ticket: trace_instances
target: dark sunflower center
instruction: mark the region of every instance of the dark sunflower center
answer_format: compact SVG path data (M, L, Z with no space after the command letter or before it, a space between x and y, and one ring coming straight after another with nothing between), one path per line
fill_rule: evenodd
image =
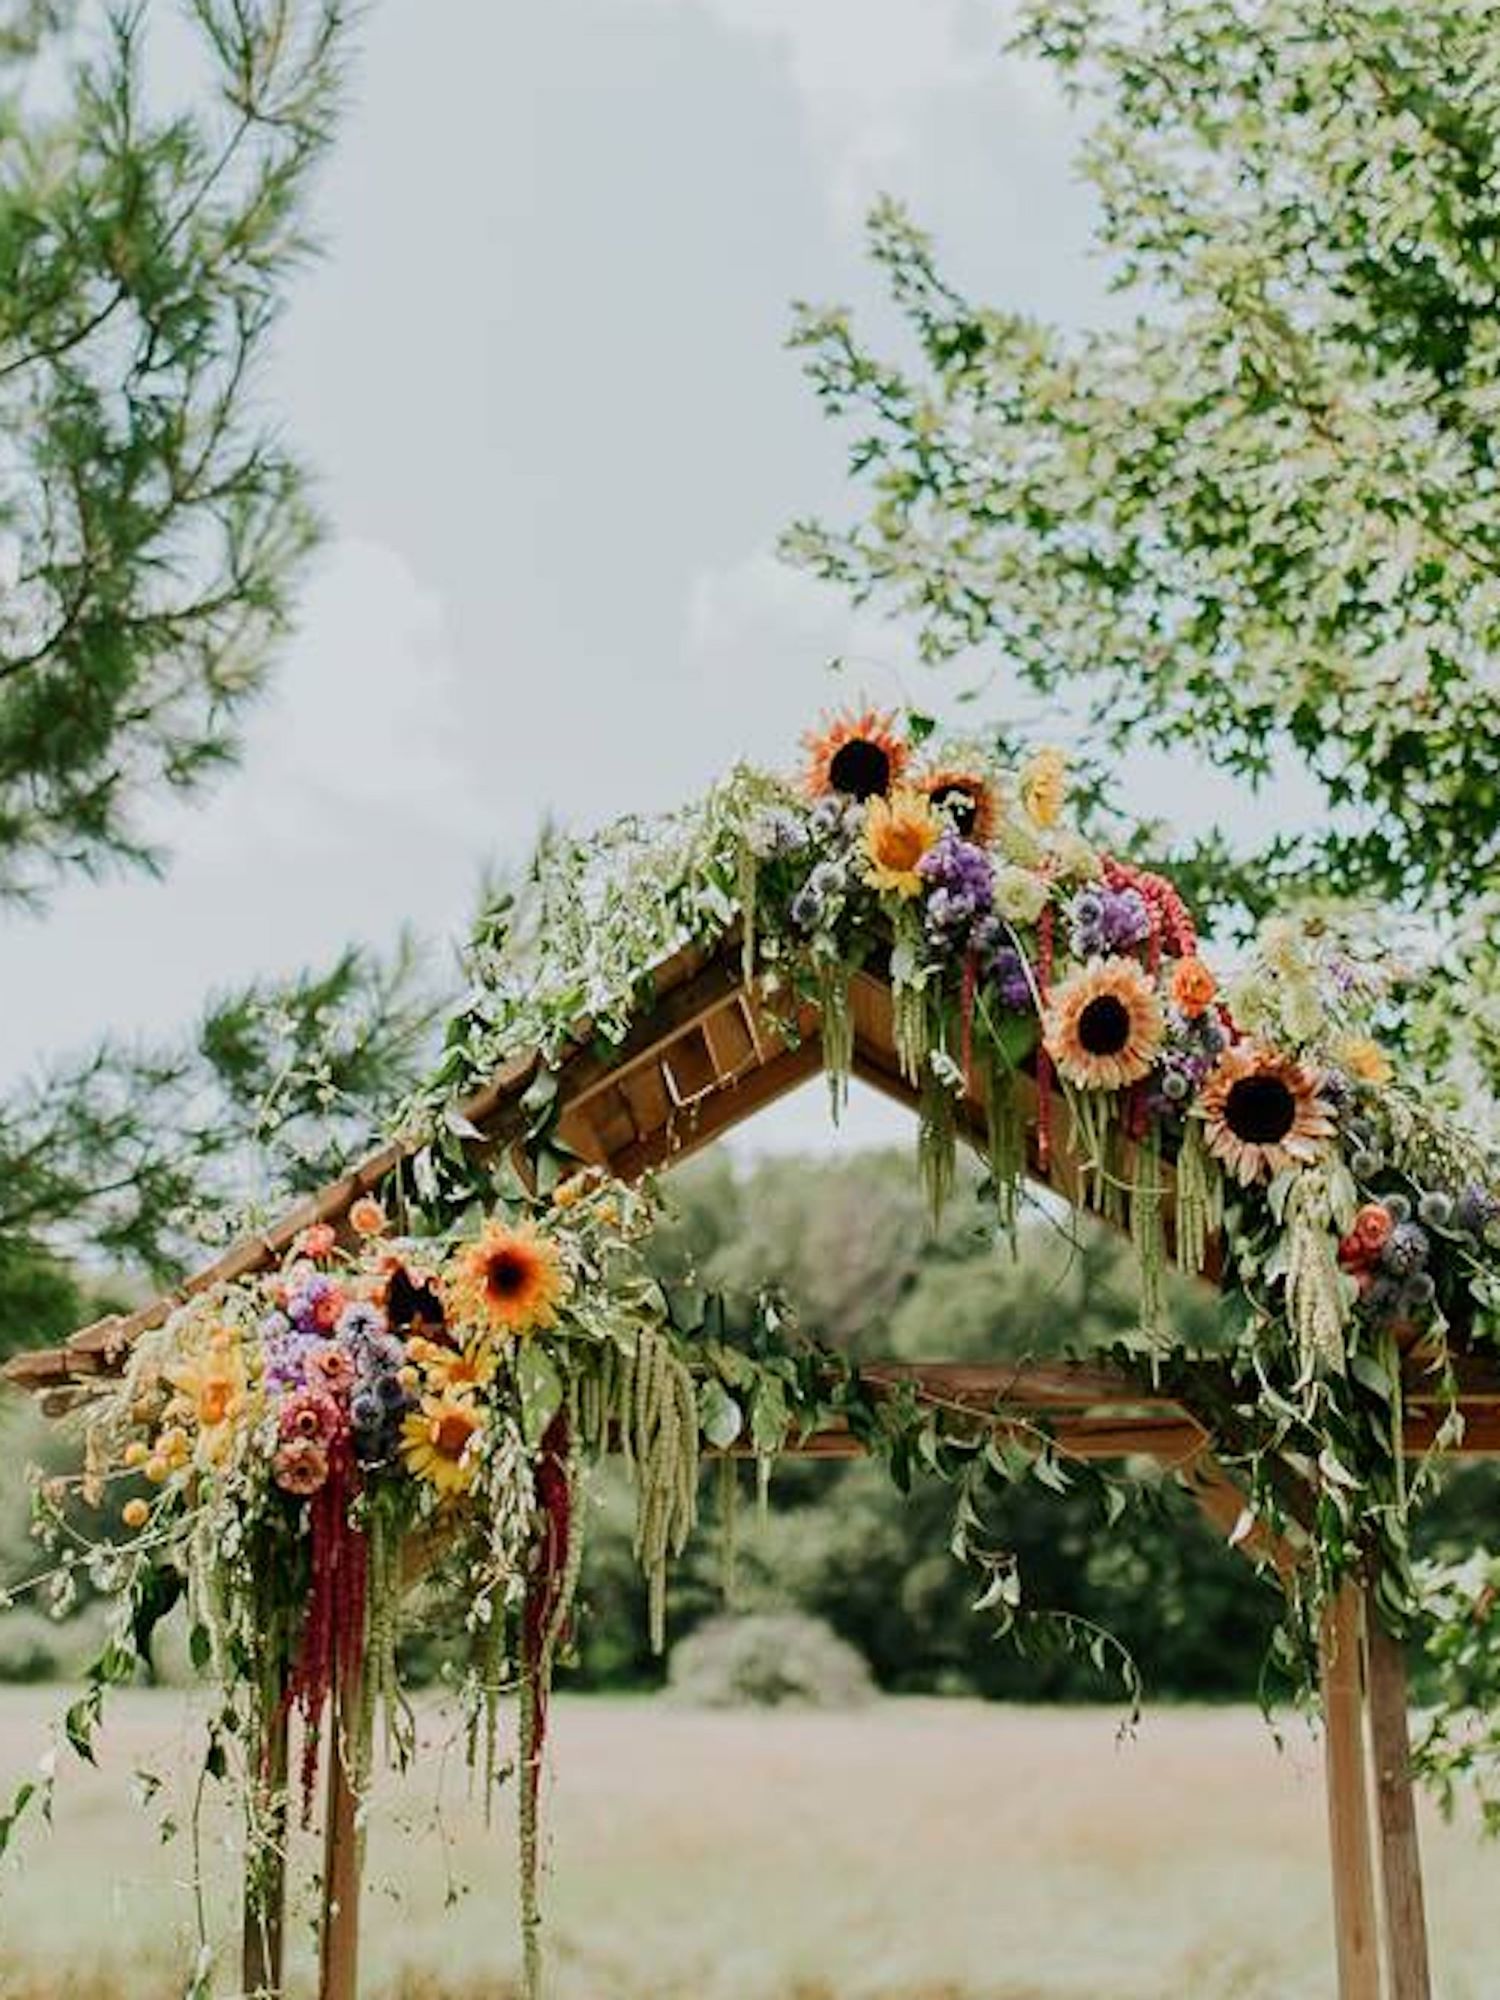
M1293 1092L1281 1078L1268 1075L1255 1075L1240 1079L1231 1086L1225 1101L1224 1120L1231 1132L1246 1144L1275 1145L1287 1137L1295 1125L1297 1106Z
M932 795L934 805L946 815L958 833L966 837L972 832L977 818L977 802L971 793L958 786L944 786Z
M889 755L880 745L867 739L855 738L845 743L834 753L829 765L829 780L834 790L860 801L886 793L890 785L891 767Z
M489 1259L486 1269L486 1287L491 1296L503 1300L514 1299L524 1288L528 1279L528 1263L510 1251L499 1251Z
M1088 1001L1079 1013L1077 1030L1079 1044L1087 1054L1098 1057L1118 1056L1126 1047L1130 1038L1131 1017L1127 1006L1113 994L1102 994Z

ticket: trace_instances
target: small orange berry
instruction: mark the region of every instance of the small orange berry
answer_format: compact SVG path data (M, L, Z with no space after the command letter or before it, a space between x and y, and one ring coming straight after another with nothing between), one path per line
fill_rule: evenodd
M122 1521L126 1527L135 1530L145 1526L150 1516L150 1508L145 1499L137 1497L127 1501L122 1510Z
M125 1448L123 1455L123 1463L128 1468L134 1468L143 1464L150 1454L147 1446L142 1440L132 1440Z
M148 1459L144 1468L145 1477L154 1484L163 1484L170 1475L171 1468L166 1459L157 1454Z

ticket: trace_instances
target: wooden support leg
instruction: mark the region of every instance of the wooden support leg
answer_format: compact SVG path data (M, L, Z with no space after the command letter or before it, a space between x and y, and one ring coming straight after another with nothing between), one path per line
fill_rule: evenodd
M324 1835L323 1914L321 1927L319 2000L356 2000L358 1976L358 1937L363 1838L358 1818L359 1801L353 1765L358 1753L359 1703L357 1694L345 1689L331 1706Z
M246 2000L279 2000L283 1984L284 1928L286 1878L288 1723L285 1714L270 1722L263 1771L254 1777L249 1826L251 1849L248 1855L243 1922L242 1983Z
M1352 1581L1345 1584L1324 1613L1320 1642L1327 1794L1340 2000L1381 2000L1381 1990L1375 1873L1373 1866L1367 1756L1364 1726L1363 1635L1364 1605L1362 1588Z
M1432 2000L1420 1858L1411 1776L1406 1665L1401 1644L1382 1628L1372 1608L1369 1615L1367 1641L1370 1716L1375 1789L1376 1827L1384 1902L1386 1955L1390 2000Z

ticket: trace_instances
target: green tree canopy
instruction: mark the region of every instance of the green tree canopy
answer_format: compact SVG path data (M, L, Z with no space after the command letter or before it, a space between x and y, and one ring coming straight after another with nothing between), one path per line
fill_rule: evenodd
M1131 317L1076 334L970 300L943 275L928 239L890 203L874 213L870 237L915 348L899 361L874 352L845 310L802 309L795 331L824 407L853 426L851 463L868 503L852 526L803 521L788 538L792 556L864 597L915 614L931 658L994 643L1030 688L1083 701L1100 751L1142 741L1188 750L1255 784L1289 754L1318 778L1332 812L1327 823L1277 843L1232 875L1222 843L1208 844L1214 885L1258 909L1290 885L1416 900L1468 918L1471 944L1488 951L1490 881L1500 852L1500 509L1496 506L1500 408L1500 48L1490 10L1459 0L1405 6L1382 0L1032 0L1020 38L1094 113L1081 167L1100 197L1102 238Z
M0 4L0 717L0 898L40 899L67 871L155 861L139 812L152 794L198 790L233 758L239 714L260 686L316 530L304 472L252 399L256 373L291 270L309 247L302 219L310 176L331 137L350 30L341 0L187 0L173 12L194 36L212 87L185 104L163 104L149 86L148 28L163 12L145 5L92 8Z

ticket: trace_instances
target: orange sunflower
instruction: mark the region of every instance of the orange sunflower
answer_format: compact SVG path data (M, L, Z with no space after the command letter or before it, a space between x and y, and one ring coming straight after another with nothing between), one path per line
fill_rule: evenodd
M980 772L955 766L941 768L925 773L918 782L918 789L931 805L946 817L961 837L981 847L989 846L995 834L999 815L999 801L994 785Z
M808 732L803 739L809 756L805 774L805 788L814 799L834 793L860 801L888 795L900 782L911 752L896 730L893 714L870 709L858 714L849 710L827 719L820 730Z
M1287 1167L1310 1164L1336 1129L1332 1107L1320 1094L1321 1078L1293 1058L1248 1041L1227 1050L1203 1084L1200 1101L1209 1149L1241 1185L1270 1178Z
M1079 1089L1121 1090L1145 1077L1153 1065L1165 1036L1165 1016L1156 986L1135 959L1095 959L1053 988L1044 1017L1044 1044L1060 1075Z
M487 1223L476 1241L458 1252L446 1276L445 1291L450 1313L459 1322L501 1333L527 1334L556 1324L559 1306L571 1287L556 1244L528 1221L513 1227L494 1219Z
M866 879L879 891L892 891L906 899L919 895L923 886L918 866L924 855L938 843L944 828L934 807L918 792L902 789L887 797L872 797L866 808L864 838Z

